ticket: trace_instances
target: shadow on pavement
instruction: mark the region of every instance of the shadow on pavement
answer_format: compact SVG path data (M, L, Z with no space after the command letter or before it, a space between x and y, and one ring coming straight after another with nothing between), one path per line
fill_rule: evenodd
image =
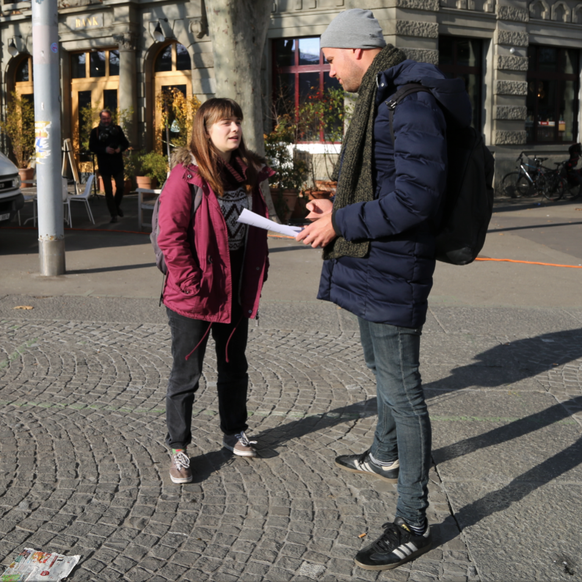
M555 201L548 200L540 196L534 197L508 198L498 198L494 199L494 204L493 213L508 212L519 210L523 210L545 206L545 207L566 206L570 204L576 204L580 205L582 202L581 198L575 199L566 199Z
M203 482L209 478L211 474L217 472L223 467L231 463L234 455L225 449L221 449L221 450L199 455L194 457L190 457L190 465L193 475L192 483L199 483Z
M474 363L453 369L448 377L424 385L425 391L435 390L439 394L450 392L477 385L484 387L496 387L521 381L582 357L582 329L576 329L549 333L531 338L521 339L497 346L476 356ZM437 395L427 395L427 399Z
M333 427L345 422L355 421L361 418L369 417L376 414L376 397L344 407L334 409L323 414L316 414L265 430L255 435L258 439L261 447L258 451L263 458L270 458L278 455L275 448L290 440L300 438L306 435Z
M126 231L116 230L107 228L102 230L98 225L91 229L65 229L65 252L88 250L104 248L119 248L123 253L123 247L144 244L150 245L148 233L135 232L130 230ZM38 245L38 229L31 227L8 226L0 228L0 255L6 255L35 254L39 252Z
M149 263L138 264L132 265L127 265L107 267L99 268L87 269L67 270L65 273L69 275L82 274L98 273L107 272L122 271L131 270L155 267L156 265L154 261Z
M434 391L426 399L472 386L496 387L519 381L553 369L556 365L566 363L582 357L582 329L545 334L497 346L478 355L475 363L455 369L448 378L427 384L425 389ZM482 498L464 507L455 515L434 526L434 547L444 544L457 536L462 530L497 512L502 511L524 498L532 492L574 468L582 463L582 438L555 455L517 477L500 490L489 493ZM433 458L436 464L521 437L570 417L573 410L579 410L582 405L582 397L576 397L485 433L433 451ZM267 430L257 435L265 449L260 451L262 457L277 456L275 448L292 439L300 438L308 434L333 427L341 423L353 421L376 414L376 397L322 414L314 415Z
M487 447L494 446L526 435L560 421L571 417L573 413L569 410L570 406L578 410L582 407L582 395L554 405L544 410L512 422L504 426L496 428L488 432L472 437L433 451L432 455L436 464L457 458ZM582 462L582 455L578 454L578 464ZM558 475L551 475L552 479Z
M545 222L542 224L529 224L525 226L517 226L504 228L494 229L489 229L487 233L512 232L510 231L528 230L542 228L546 228L576 226L582 225L582 220L577 222L573 222L551 223ZM540 218L539 220L544 220Z

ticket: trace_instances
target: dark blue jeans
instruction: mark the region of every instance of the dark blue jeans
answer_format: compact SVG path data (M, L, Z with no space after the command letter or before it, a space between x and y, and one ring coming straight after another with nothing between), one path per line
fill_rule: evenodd
M374 323L358 318L365 361L376 377L378 418L371 454L380 461L392 461L399 459L400 465L396 514L413 526L420 527L424 526L428 501L428 474L430 466L431 442L431 425L422 387L419 369L419 354L421 330Z
M240 307L237 314L233 314L233 323L227 324L211 323L185 317L169 309L167 311L171 332L173 365L168 383L166 399L166 411L167 429L166 444L171 448L185 448L191 441L192 410L195 393L198 389L208 337L211 332L216 345L217 367L217 381L220 427L223 433L227 435L236 434L247 429L247 415L248 367L245 353L248 335L248 318L240 316Z

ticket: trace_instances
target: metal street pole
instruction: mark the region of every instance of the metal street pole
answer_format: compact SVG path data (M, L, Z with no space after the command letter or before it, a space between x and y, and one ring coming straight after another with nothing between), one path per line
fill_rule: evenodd
M59 87L60 72L59 66L58 19L57 0L32 0L33 63L34 77L35 135L40 272L44 276L57 276L65 273L65 252L63 211L63 186L61 174L61 103Z

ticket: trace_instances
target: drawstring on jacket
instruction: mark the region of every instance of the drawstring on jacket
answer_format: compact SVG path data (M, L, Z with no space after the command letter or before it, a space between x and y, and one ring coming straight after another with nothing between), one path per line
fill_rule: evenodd
M242 313L228 338L225 349L225 355L226 363L229 363L228 350L229 344L235 332L243 317ZM192 351L187 355L186 354L185 360L188 360L191 355L195 352L207 336L212 326L212 323L210 323L206 331L201 339Z
M212 322L211 322L208 327L206 331L201 339L195 347L185 358L186 362L192 354L197 350L200 345L205 339L209 332L211 327L212 327Z
M242 313L238 321L234 327L230 335L226 344L225 351L226 364L227 363L229 363L228 354L228 347L233 335L235 332L242 319L243 316Z

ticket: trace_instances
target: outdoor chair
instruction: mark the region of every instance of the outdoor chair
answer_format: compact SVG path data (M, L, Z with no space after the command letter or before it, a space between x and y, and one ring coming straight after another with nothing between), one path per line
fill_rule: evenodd
M31 203L33 210L33 217L30 217L25 220L24 223L21 223L21 218L20 209L17 213L19 227L20 226L24 225L32 219L34 226L36 226L37 220L37 203L36 184L36 180L26 180L21 182L21 189L24 199L25 204ZM32 192L29 190L35 190Z
M95 221L89 203L89 197L91 194L91 188L95 175L91 174L87 180L83 193L70 195L67 191L66 201L64 198L64 205L68 207L69 227L72 227L72 216L70 203L75 201L84 203L86 207L88 216L91 222L95 225ZM75 183L75 191L77 191L77 186Z
M143 211L146 210L153 211L154 205L161 192L161 189L153 189L137 188L138 198L138 230L141 231L145 227L152 227L151 223L144 222L143 217Z

